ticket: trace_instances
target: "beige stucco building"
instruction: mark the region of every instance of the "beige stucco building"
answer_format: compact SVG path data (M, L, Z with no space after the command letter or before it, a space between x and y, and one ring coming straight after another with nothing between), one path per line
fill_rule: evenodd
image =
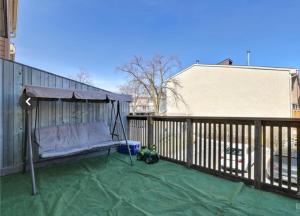
M167 91L166 111L166 115L182 115L205 116L252 117L291 117L297 113L292 110L296 110L300 108L299 99L299 85L298 70L289 68L262 67L250 66L224 65L216 65L194 64L172 77L172 79L177 79L182 86L176 89L185 101L174 102Z

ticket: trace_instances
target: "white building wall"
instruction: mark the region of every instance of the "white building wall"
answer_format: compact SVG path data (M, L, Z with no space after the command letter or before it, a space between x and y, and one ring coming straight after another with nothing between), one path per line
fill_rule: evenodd
M167 115L183 115L206 116L220 116L243 117L291 117L291 77L290 73L296 73L297 71L293 69L283 69L256 67L213 65L194 65L173 77L179 81L182 87L178 89L179 94L183 97L185 104L182 102L175 103L167 92Z

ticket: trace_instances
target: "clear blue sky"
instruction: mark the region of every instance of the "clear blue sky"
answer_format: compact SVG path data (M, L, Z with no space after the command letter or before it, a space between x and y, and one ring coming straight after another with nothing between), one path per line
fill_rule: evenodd
M173 0L109 0L105 1L97 0L20 0L17 37L14 41L17 48L16 61L40 68L63 75L70 75L78 72L81 67L90 73L95 85L114 91L118 85L125 82L125 78L121 73L116 71L116 67L126 63L135 55L150 57L155 54L176 55L180 58L183 68L195 63L196 58L202 63L213 64L229 56L236 64L246 65L246 49L252 49L251 65L268 66L279 66L300 68L300 0L229 0L225 1L215 0L200 1L196 0L185 1Z

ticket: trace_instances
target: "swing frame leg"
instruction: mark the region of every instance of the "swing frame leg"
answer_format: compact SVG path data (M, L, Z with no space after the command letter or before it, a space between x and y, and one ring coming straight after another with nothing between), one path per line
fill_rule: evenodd
M117 101L117 113L115 119L114 125L113 127L112 136L114 136L114 132L116 128L117 119L121 120L120 121L121 126L123 135L124 136L125 142L127 146L128 151L130 160L130 165L133 166L133 162L130 148L128 142L124 126L120 113L120 103L121 102ZM119 140L119 137L118 138Z
M106 159L106 163L108 161L111 149L109 146Z
M27 159L28 145L28 138L27 133L28 135L27 129L28 131L27 126L28 128L27 120L28 122L28 116L26 112L25 115L25 126L24 137L23 156L22 154L23 160L23 166L22 170L24 174L26 172L28 157Z
M127 147L130 159L130 163L132 167L133 166L133 162L131 153L130 146L129 146L125 131L125 129L123 123L121 119L121 116L119 115L121 125L123 133Z
M26 111L27 129L27 143L28 151L27 151L29 158L28 157L30 168L31 177L32 185L32 195L36 195L37 194L36 183L35 173L33 159L33 150L32 145L31 128L31 122L30 113L27 109Z

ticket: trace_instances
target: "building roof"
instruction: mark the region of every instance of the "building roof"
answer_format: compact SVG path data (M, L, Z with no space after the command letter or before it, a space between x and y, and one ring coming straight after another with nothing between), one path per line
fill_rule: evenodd
M171 79L194 67L213 67L233 68L250 69L264 70L281 71L289 71L291 75L298 75L298 69L294 68L278 67L274 67L258 66L254 66L236 65L218 64L192 64L192 65L180 71L171 77L169 78Z
M233 61L229 58L226 59L221 61L222 62L216 63L219 65L232 65L233 63Z

